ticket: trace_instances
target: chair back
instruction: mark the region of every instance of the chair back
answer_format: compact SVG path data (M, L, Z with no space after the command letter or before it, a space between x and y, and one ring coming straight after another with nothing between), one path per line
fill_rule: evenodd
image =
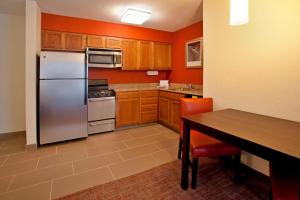
M211 98L181 98L180 113L180 117L182 117L186 115L196 114L200 113L211 112L213 111L213 99ZM183 122L184 121L180 120L180 133L182 137L183 129Z

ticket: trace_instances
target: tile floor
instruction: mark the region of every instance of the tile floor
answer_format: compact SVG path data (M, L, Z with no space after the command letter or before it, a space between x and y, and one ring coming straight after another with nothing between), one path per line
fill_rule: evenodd
M47 145L36 150L26 150L24 146L25 142L25 138L24 134L19 134L0 136L0 200L11 199L52 199L84 189L138 173L177 159L178 138L178 134L171 130L159 124L153 124L153 125L101 134L92 135L85 139L51 145Z

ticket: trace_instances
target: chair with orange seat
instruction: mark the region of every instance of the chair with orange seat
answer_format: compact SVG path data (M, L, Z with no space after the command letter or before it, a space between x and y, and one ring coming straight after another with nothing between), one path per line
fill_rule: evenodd
M229 156L233 156L235 163L234 180L236 184L239 180L239 168L241 151L239 149L215 139L195 130L191 129L190 132L190 154L192 158L191 164L192 168L192 188L195 189L197 184L198 162L198 157L214 157ZM187 115L203 113L208 112L213 112L213 102L212 98L181 98L181 117ZM181 119L180 128L180 136L178 154L178 158L181 158L182 145L183 141L183 122Z

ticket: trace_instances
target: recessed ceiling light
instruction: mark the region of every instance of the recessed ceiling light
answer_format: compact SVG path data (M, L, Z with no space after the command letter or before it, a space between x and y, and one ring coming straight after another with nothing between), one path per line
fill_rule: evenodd
M121 16L121 21L126 23L137 24L142 24L150 18L151 12L146 10L143 10L135 8L126 8L123 12Z

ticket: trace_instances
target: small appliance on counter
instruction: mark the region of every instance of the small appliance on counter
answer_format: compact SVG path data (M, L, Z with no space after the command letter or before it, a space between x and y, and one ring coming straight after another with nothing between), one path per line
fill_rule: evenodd
M168 89L169 89L169 80L160 80L159 87L159 88Z
M88 136L87 129L87 71L86 58L84 53L59 52L49 51L42 51L40 55L40 63L38 67L38 80L37 89L38 104L37 108L38 122L38 143L39 145L86 137Z
M88 83L88 134L100 133L102 132L113 131L115 128L115 91L108 88L108 81L105 79L101 79L97 80L89 80Z

